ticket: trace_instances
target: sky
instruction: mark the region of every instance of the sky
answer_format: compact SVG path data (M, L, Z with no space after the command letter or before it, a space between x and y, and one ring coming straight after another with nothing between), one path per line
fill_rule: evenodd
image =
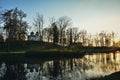
M112 32L112 31L117 33L120 34L120 0L0 0L0 6L2 10L7 9L11 9L17 7L27 14L26 20L29 24L30 26L34 26L32 25L33 21L33 17L35 17L37 12L44 15L45 21L45 26L47 27L49 24L49 18L53 17L53 15L56 20L60 17L63 16L67 16L71 18L72 22L72 26L74 27L78 27L80 31L81 30L86 29L88 33L95 34L104 30L104 31L108 32Z

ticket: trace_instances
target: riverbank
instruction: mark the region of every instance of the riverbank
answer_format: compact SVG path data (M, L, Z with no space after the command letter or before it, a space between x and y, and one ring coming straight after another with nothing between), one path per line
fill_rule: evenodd
M61 60L66 59L77 58L81 58L85 56L83 55L89 55L102 53L105 54L103 53L107 52L108 54L112 52L108 51L102 51L95 49L97 50L94 52L89 51L91 52L76 51L78 50L74 51L76 50L64 50L52 49L48 49L46 50L33 50L25 52L0 52L0 60L1 62L4 61L7 63L27 63L25 62L30 63L34 63L34 61L39 63L39 61L47 61L54 60L59 59L57 60L63 59ZM98 53L95 53L96 52Z
M65 48L53 48L49 49L35 48L33 50L33 48L29 50L19 51L4 52L0 52L0 56L5 56L5 57L14 55L19 56L24 55L25 57L32 58L46 59L51 60L56 59L71 58L78 58L82 57L87 54L87 55L91 55L95 53L95 54L100 53L114 53L118 51L120 51L120 48L116 47L118 48L108 47L86 47L72 48L67 48L63 47Z
M27 48L23 49L24 48L19 49L19 48L14 50L12 49L8 51L6 50L7 51L3 50L5 51L0 51L0 54L4 54L9 53L10 54L14 53L19 54L24 54L30 52L30 53L33 52L38 52L36 53L41 52L56 52L54 53L59 52L57 53L62 52L60 53L64 52L63 53L65 52L70 53L68 52L72 53L70 52L75 53L75 52L80 53L108 53L113 52L114 53L118 51L120 51L120 47L87 47L89 46L83 47L85 46L72 48L64 47L57 47L45 48L41 47L43 48L39 47L35 46L37 47L30 46L32 47L30 48L25 49Z
M113 73L107 76L106 76L99 78L94 78L89 80L120 80L120 71Z
M22 42L10 42L9 44L7 43L2 43L0 46L0 55L1 61L3 61L6 59L6 62L10 60L14 62L15 60L16 62L16 60L20 62L21 61L23 60L21 59L26 59L26 61L30 59L27 58L37 58L43 60L51 60L56 59L71 58L80 58L87 54L88 55L90 55L94 53L96 54L97 53L114 53L118 51L120 51L120 47L100 47L84 46L80 46L79 44L75 45L67 46L53 45L53 43L44 42L28 41L24 42L26 41ZM1 58L1 56L3 56L3 58ZM16 56L15 58L13 57ZM2 59L4 59L2 60L1 59Z
M114 47L100 46L95 47L93 46L83 46L78 43L73 43L73 44L69 46L65 46L55 45L53 43L38 41L13 41L9 42L6 42L0 43L0 53L4 52L7 53L7 52L12 53L12 52L15 53L25 53L29 51L39 51L43 50L47 51L51 50L55 51L53 50L59 50L57 51L61 50L65 51L63 50L76 52L83 53L87 53L85 52L89 53L93 52L97 53L102 52L113 52L120 51L120 47Z

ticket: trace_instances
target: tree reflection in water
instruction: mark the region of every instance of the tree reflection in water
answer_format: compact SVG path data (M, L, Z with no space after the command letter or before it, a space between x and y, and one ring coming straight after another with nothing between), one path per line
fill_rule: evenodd
M110 54L104 53L96 53L98 54L86 55L82 58L65 59L57 60L47 61L43 63L37 64L27 64L29 63L23 64L13 64L13 65L2 63L0 69L0 80L84 80L97 77L108 75L114 72L120 71L120 53L108 53Z

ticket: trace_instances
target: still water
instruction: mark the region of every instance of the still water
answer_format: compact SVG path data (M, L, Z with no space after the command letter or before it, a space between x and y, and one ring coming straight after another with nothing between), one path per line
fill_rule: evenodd
M18 63L12 64L8 64L3 61L0 65L0 80L89 80L89 79L103 76L108 75L115 72L120 71L120 52L116 52L118 53L93 53L91 54L87 53L84 57L80 58L65 59L57 60L44 61L44 62L39 61L39 63L34 62L34 64L32 63L24 63L20 64Z

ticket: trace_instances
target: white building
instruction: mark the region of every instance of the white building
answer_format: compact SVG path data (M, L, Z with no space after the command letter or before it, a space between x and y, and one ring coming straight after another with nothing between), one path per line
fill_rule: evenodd
M32 33L28 36L28 41L38 41L39 40L39 36L36 34L35 36L34 32L30 32Z

